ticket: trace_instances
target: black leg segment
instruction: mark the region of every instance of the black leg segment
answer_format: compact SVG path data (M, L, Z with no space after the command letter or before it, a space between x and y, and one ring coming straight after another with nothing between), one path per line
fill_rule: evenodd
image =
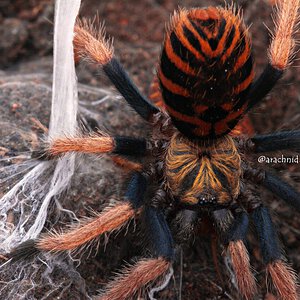
M168 225L162 212L154 208L150 207L146 207L144 219L145 223L146 236L149 241L149 245L155 256L159 257L163 257L169 261L172 261L174 258L174 244L170 229Z
M108 77L128 103L140 116L146 120L150 120L151 116L159 111L158 108L153 105L146 97L142 95L138 89L132 81L122 66L116 58L114 58L102 67Z
M133 208L138 209L142 205L144 204L144 200L147 187L147 179L139 172L134 172L132 175L128 184L127 190L125 196L126 201L128 201L132 204Z
M281 249L279 245L277 233L273 225L269 211L266 207L260 206L253 211L251 215L258 235L263 258L265 264L281 259L282 257Z
M265 177L262 183L263 186L269 190L282 199L291 206L295 208L299 211L300 211L300 193L299 193L291 186L276 176L267 172L265 172Z
M123 155L138 156L142 156L146 154L147 148L147 143L145 139L139 139L137 138L125 137L118 136L114 138L115 144L115 148L113 152L115 154Z
M300 149L300 132L299 130L297 131L286 131L263 135L257 135L250 139L254 144L254 152L257 153L272 151L292 149Z
M227 244L232 241L236 241L240 240L245 241L248 230L249 221L248 214L245 212L241 212L236 214L234 221L231 225L226 235L225 239L225 243Z
M259 77L253 84L247 96L249 100L249 105L247 110L249 111L251 109L261 101L271 90L282 76L283 74L283 70L281 70L277 69L270 64L268 64L263 72Z
M40 252L38 248L36 246L36 241L32 239L31 239L22 243L15 248L8 254L6 256L14 262L28 259L36 255Z

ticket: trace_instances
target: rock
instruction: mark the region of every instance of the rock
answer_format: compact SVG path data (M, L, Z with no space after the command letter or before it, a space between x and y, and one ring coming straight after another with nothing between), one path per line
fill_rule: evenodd
M28 37L27 22L14 18L8 18L3 21L0 25L0 34L1 38L0 49L0 66L8 66L10 61L17 60L23 51L24 45Z

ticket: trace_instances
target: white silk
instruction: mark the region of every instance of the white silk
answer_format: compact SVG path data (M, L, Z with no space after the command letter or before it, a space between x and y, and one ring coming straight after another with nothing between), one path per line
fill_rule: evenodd
M10 167L16 171L25 174L0 200L0 253L8 252L19 243L29 239L36 238L43 228L47 218L49 206L55 202L57 205L57 211L64 210L59 202L59 197L68 187L75 168L75 159L74 155L67 155L57 162L53 161L45 162L28 161L23 165L23 170L19 171L22 167L13 165ZM57 0L55 6L54 35L54 52L52 97L51 116L49 134L49 139L67 134L74 134L76 130L76 123L78 103L77 82L75 71L73 49L73 30L76 18L79 11L81 0ZM11 214L13 213L13 224L11 221Z

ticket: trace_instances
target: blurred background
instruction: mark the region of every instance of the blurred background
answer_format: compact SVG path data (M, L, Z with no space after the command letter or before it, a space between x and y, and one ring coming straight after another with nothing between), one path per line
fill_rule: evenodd
M0 120L12 126L2 126L0 130L0 156L5 157L15 152L31 151L44 131L32 118L48 126L51 103L51 88L54 0L0 0ZM93 17L98 13L100 21L105 21L107 33L114 38L115 51L133 79L143 92L147 94L154 77L164 35L165 25L171 14L178 6L187 8L197 6L224 5L224 1L186 0L182 1L168 0L83 0L80 13L81 17ZM176 262L174 277L168 287L156 299L240 299L230 280L230 275L222 258L222 246L218 249L220 256L220 264L223 271L223 282L218 278L213 266L210 245L210 234L195 238L184 246L181 258ZM98 66L80 65L77 68L81 106L81 113L94 117L108 132L138 136L143 136L147 126L129 109L119 100L114 97L100 105L95 105L104 92L114 93L108 81L100 74ZM125 175L104 157L95 162L95 158L87 158L88 163L80 165L71 189L64 199L64 205L79 217L91 215L90 208L97 211L110 202L121 198ZM256 133L267 133L284 129L299 129L300 119L300 83L299 60L300 56L298 51L292 67L288 69L284 77L266 100L250 114ZM104 287L113 274L124 262L140 255L143 251L143 246L136 241L134 230L128 230L125 239L122 233L110 239L105 252L100 245L98 252L94 249L91 256L83 255L80 264L77 269L81 277L77 284L78 285L85 281L85 291L90 295L95 295L99 289ZM267 50L270 40L270 35L267 28L273 29L271 1L257 0L253 1L235 1L243 10L245 21L252 35L256 72L260 74L267 61ZM266 204L272 209L274 221L279 229L281 241L289 261L299 274L300 267L300 221L299 214L272 195L262 189L261 196ZM271 292L267 292L264 269L256 240L250 234L249 245L252 263L257 272L257 277L260 287L259 299L275 299ZM300 164L272 164L263 166L277 171L280 176L300 191ZM57 299L58 294L63 299L84 299L88 296L73 282L70 286L62 286L63 291L52 293L42 299ZM32 291L28 299L40 299L51 287L45 284ZM59 228L70 220L66 216L57 221L55 227ZM52 281L65 279L52 272ZM16 128L22 127L29 135L21 135ZM49 229L55 216L45 225ZM5 299L3 292L0 299ZM300 36L297 32L298 41Z

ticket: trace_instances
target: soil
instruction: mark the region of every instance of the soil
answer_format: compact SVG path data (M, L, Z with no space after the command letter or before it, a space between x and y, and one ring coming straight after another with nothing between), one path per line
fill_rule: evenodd
M32 116L47 126L49 121L51 96L52 48L54 3L50 0L11 1L2 0L0 4L0 34L2 38L0 48L0 116L2 125L0 129L0 157L31 150L35 147L32 142L32 136L42 137L43 131L32 124ZM132 0L128 1L116 0L84 0L79 14L83 17L94 17L97 12L99 19L105 21L107 33L114 38L115 51L136 84L147 94L155 72L164 35L165 25L171 13L179 6L188 8L198 6L223 5L224 1L168 0ZM167 288L157 295L157 299L240 299L224 262L223 247L218 247L222 279L216 274L211 253L211 234L197 236L183 246L174 265L174 276ZM108 158L83 157L70 190L63 201L65 207L72 210L79 217L91 216L91 209L99 211L107 204L121 198L126 180L126 174L115 167ZM78 80L82 84L79 88L83 108L81 113L85 114L87 110L109 132L124 135L143 136L147 130L147 126L121 101L113 97L99 106L93 106L94 101L101 98L101 89L110 90L111 86L102 76L98 76L98 68L88 65L78 65L77 70ZM250 114L256 133L267 133L285 129L299 129L300 121L300 74L298 70L300 54L297 53L292 67L287 70L283 78L263 103ZM138 241L138 236L134 230L135 226L131 225L128 230L111 237L106 247L100 246L98 250L94 249L91 256L84 254L77 270L85 281L87 293L94 296L104 286L125 261L130 262L143 254L145 249ZM260 188L260 195L266 205L271 209L274 222L277 226L282 244L289 262L299 275L300 269L300 214L272 194ZM268 1L236 1L243 8L245 21L250 27L253 43L256 73L260 74L267 62L270 36L267 28L273 28L271 15L272 7ZM272 292L266 285L264 268L256 239L252 233L249 238L249 251L259 286L259 293L256 299L274 299ZM300 191L300 163L296 164L267 164L259 166L275 172L282 178ZM59 297L54 293L44 299L86 299L84 295L79 293L80 289L70 286ZM47 287L37 289L29 296L40 300L46 292ZM21 136L16 128L22 128L28 133L28 137ZM62 217L56 228L67 222L67 217ZM290 152L286 156L294 156L298 153ZM1 295L0 299L7 299L6 295ZM48 221L47 230L51 225L51 220Z

